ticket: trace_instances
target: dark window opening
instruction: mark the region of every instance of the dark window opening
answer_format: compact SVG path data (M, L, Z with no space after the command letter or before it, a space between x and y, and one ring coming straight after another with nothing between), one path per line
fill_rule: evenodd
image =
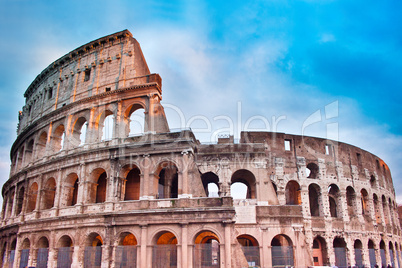
M48 91L47 99L51 99L53 96L53 92L52 88L49 88Z
M111 88L110 87L106 87L105 92L107 92L111 91Z
M89 69L85 70L85 73L84 82L89 80L90 78L91 71L92 70Z
M362 164L361 154L360 153L356 153L357 161L358 161L358 165L361 166Z

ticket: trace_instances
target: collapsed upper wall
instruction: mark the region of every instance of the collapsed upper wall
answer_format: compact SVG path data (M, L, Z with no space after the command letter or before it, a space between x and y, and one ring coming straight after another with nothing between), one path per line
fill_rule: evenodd
M91 96L105 92L145 82L150 72L139 44L128 30L124 30L98 39L88 43L74 50L60 58L51 64L37 76L25 92L26 103L19 115L19 122L17 130L18 135L34 121L64 106ZM140 77L144 77L143 81L138 81Z

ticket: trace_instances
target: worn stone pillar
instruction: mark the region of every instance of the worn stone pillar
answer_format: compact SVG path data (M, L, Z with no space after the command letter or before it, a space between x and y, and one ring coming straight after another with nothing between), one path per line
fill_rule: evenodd
M140 254L138 262L139 262L139 265L136 267L145 268L151 265L152 264L147 265L147 225L140 225L141 230L140 249ZM138 252L137 255L138 257Z
M225 238L225 267L227 268L231 268L231 257L232 259L231 252L231 226L232 222L223 222L224 226Z
M190 268L193 266L189 263L188 262L188 224L186 223L182 223L181 226L181 235L182 239L181 244L181 254L182 258L181 263L181 267L186 268Z
M72 262L71 267L82 267L82 263L80 263L79 256L80 258L80 254L84 252L85 248L82 248L81 250L80 246L74 245L74 250L72 258Z

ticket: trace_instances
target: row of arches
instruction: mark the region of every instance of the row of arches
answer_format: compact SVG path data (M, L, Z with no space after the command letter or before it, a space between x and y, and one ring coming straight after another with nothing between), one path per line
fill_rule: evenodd
M334 252L335 262L334 264L339 267L368 267L364 265L370 265L370 267L374 267L377 265L381 267L385 267L390 263L394 268L396 263L401 267L401 247L397 242L393 243L391 240L387 246L383 239L377 246L372 239L368 239L368 243L365 247L360 239L355 239L353 243L353 248L348 248L345 240L341 237L337 237L333 240L332 247ZM313 265L319 266L330 265L330 262L328 246L326 240L320 236L316 236L313 241L312 249L313 259ZM348 259L349 250L353 250L353 259ZM363 256L365 249L368 253L365 259Z
M111 251L107 250L104 238L97 232L91 232L80 246L68 235L62 235L51 248L48 236L42 236L34 243L28 238L24 238L19 249L16 248L17 242L15 238L9 247L5 241L2 246L2 253L3 267L12 267L15 261L19 261L18 267L34 266L38 268L47 267L73 267L81 264L85 267L97 268L102 266L102 263L108 263L109 256L111 256L115 267L137 267L140 253L138 249L141 245L135 235L128 231L124 231L117 235L117 240L113 242ZM222 252L221 239L214 231L204 230L197 233L191 240L192 251L186 253L192 255L193 267L221 267L222 263L221 256ZM178 259L178 238L173 232L166 230L155 234L147 247L151 247L149 260L154 268L162 267L177 267ZM292 240L286 235L279 234L272 238L270 245L273 267L295 266L294 248ZM248 234L236 236L238 242L249 266L261 266L260 252L261 248L256 238Z
M33 135L16 151L12 159L12 171L16 172L30 163L40 159L47 155L52 155L66 148L71 149L89 143L93 143L110 140L116 137L122 138L142 134L146 130L145 117L145 105L141 102L128 106L122 116L117 117L117 107L108 107L96 112L89 110L73 115L71 121L69 118L53 123L48 127Z

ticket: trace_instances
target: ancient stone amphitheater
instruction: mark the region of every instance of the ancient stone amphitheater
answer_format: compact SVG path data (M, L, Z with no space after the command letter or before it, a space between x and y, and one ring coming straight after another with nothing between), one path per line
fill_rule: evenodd
M340 267L386 265L401 267L401 231L396 210L395 194L389 168L382 159L357 147L331 140L272 132L242 132L240 142L234 142L232 137L220 138L217 144L201 144L190 130L170 131L162 105L162 81L159 75L150 73L139 44L127 30L93 41L78 48L55 61L39 74L25 92L26 103L19 115L18 135L12 147L10 177L1 190L4 199L1 217L0 244L2 267L217 267L299 267L333 265ZM247 191L243 199L232 199L230 190L236 185L242 185ZM135 134L135 122L139 124L139 133Z

